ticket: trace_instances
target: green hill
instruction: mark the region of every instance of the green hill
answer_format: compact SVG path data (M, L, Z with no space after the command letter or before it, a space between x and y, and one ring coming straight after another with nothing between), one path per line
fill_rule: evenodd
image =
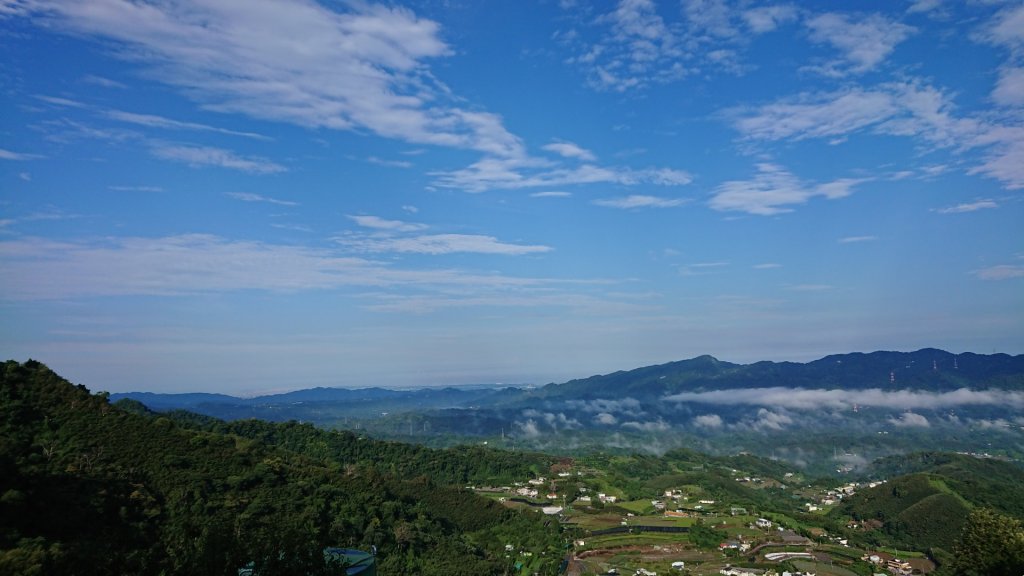
M252 561L259 574L331 574L322 549L332 546L377 550L380 573L461 574L501 573L506 567L505 543L535 552L529 569L546 574L557 571L559 539L556 526L547 526L539 515L517 513L458 488L433 482L417 464L430 458L370 441L347 439L338 442L366 442L361 460L342 450L332 450L329 439L310 427L256 423L231 431L222 423L201 417L175 419L150 413L131 403L118 410L105 397L68 383L38 362L0 364L0 574L236 574L238 568ZM446 472L451 480L502 473L500 464L495 471L471 466ZM488 454L479 454L478 462L490 462ZM367 464L376 449L376 465ZM412 453L412 464L401 461Z
M833 511L834 516L848 516L872 526L871 521L881 522L880 533L860 534L868 540L911 549L924 550L935 548L951 551L972 509L989 508L1015 518L1024 518L1024 471L1009 463L954 454L922 453L898 458L882 459L872 466L872 474L911 472L892 478L883 484L859 492Z
M991 508L1024 520L1024 469L1018 464L991 458L982 458L962 454L935 452L922 452L912 454L883 458L873 462L867 472L870 477L887 478L922 472L941 478L949 488L974 506Z

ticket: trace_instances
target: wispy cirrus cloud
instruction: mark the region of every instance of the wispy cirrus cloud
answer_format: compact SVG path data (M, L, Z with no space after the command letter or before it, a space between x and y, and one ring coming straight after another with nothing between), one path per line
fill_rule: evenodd
M429 228L426 224L384 219L373 215L348 215L347 217L359 226L374 231L370 233L350 231L333 239L340 245L357 252L374 253L402 253L436 255L466 253L515 256L548 252L552 250L550 246L518 244L503 242L492 236L473 234L417 234Z
M106 88L121 89L128 88L125 84L109 78L90 74L82 77L81 81L90 84Z
M0 148L0 160L20 161L31 160L42 158L40 155L18 152Z
M1024 105L1024 68L1008 66L1002 69L995 88L992 93L993 100L999 104L1006 106L1019 106Z
M412 162L401 160L393 160L385 159L375 156L370 156L366 158L367 162L381 166L399 168L409 168L413 166Z
M284 206L299 206L297 202L278 199L257 194L241 192L229 192L224 194L234 199L246 202L266 203Z
M22 0L12 14L41 21L49 29L108 40L126 48L116 53L149 69L152 77L177 88L208 110L240 114L315 128L369 131L383 137L418 143L470 149L501 156L521 155L522 141L507 131L497 115L463 108L429 72L428 61L451 54L436 22L418 17L407 9L358 3L341 10L308 0L292 1L254 0L245 4L200 2L140 3L127 0L86 0L79 2L55 2L48 0Z
M1024 48L1024 5L1011 6L1002 9L982 30L980 36L988 42L1008 48L1019 55L1018 51Z
M365 252L378 253L394 252L436 255L458 253L468 253L502 255L520 255L549 252L553 248L542 245L527 245L502 242L493 236L458 234L436 234L405 237L379 238L356 238L342 237L338 239L339 243L351 249Z
M462 190L475 193L495 189L553 188L589 184L606 183L633 186L641 184L650 184L666 186L680 186L690 183L693 177L686 171L664 168L637 169L616 167L606 167L589 164L568 168L552 164L543 160L530 158L507 158L485 157L466 168L454 171L433 173L435 186Z
M862 236L851 236L843 237L838 240L839 243L847 244L852 243L860 243L876 241L878 236L868 235Z
M805 284L786 285L786 289L798 292L817 292L830 290L834 288L832 285L824 284L805 283Z
M146 192L148 193L163 192L163 188L159 186L143 185L113 185L108 187L107 189L118 192Z
M856 133L915 138L932 150L949 149L960 154L978 150L980 158L967 173L980 174L1002 181L1007 189L1024 188L1024 125L1014 116L959 116L950 95L943 91L918 81L882 83L870 89L851 87L832 92L807 93L754 108L733 109L727 112L737 130L745 139L770 141L826 138L839 143Z
M144 127L173 130L185 130L217 133L261 140L271 140L263 135L251 132L231 130L202 123L178 120L154 114L140 113L102 107L78 100L41 94L35 96L36 99L51 105L63 108L73 108L91 111L99 117Z
M807 19L805 23L809 30L812 41L831 45L842 53L843 60L837 63L833 62L816 69L826 74L840 76L850 73L863 73L876 67L890 55L897 45L909 37L916 29L877 14L859 17L836 13L825 13Z
M994 280L992 281L1007 280L1017 278L1024 278L1024 265L1008 264L997 265L972 271L974 275L983 280Z
M564 198L573 196L571 192L563 191L545 191L543 192L538 192L530 194L531 197L540 198Z
M157 115L135 113L118 110L107 110L102 114L111 119L141 126L166 129L213 132L230 135L262 140L269 140L269 138L258 133L231 130L194 122L189 122L176 120Z
M594 89L621 92L642 87L649 84L669 81L681 78L687 72L680 59L683 54L676 36L659 13L654 2L650 0L621 0L614 10L599 17L596 24L608 27L604 37L596 43L581 45L581 52L568 59L569 63L581 66L588 74L588 82Z
M793 206L803 204L818 196L828 199L837 199L845 197L853 193L853 187L865 181L861 179L842 179L820 184L807 184L780 166L768 163L757 164L758 173L750 180L728 181L717 186L708 204L713 209L721 211L738 211L758 215L773 215L793 211Z
M229 150L214 147L171 144L161 143L154 143L151 149L151 153L158 158L184 163L192 167L212 166L258 174L273 174L287 171L286 167L264 158L240 156Z
M992 209L1000 207L995 201L988 199L983 199L972 202L959 204L957 205L934 210L941 214L951 214L972 212L985 209Z
M599 38L593 42L586 40L574 30L561 33L556 37L574 51L565 61L586 73L586 84L597 90L623 93L642 90L654 85L674 82L703 71L742 72L745 68L741 61L741 53L748 43L750 35L765 34L799 18L800 11L791 4L755 7L735 6L724 0L682 0L680 10L667 9L650 0L620 0L614 8L582 25L599 28Z
M630 195L625 197L594 200L593 204L600 206L623 209L654 208L668 208L681 206L689 202L689 199L675 198L666 198L647 195Z
M210 292L230 292L244 290L287 292L355 287L383 289L413 288L430 291L458 289L478 291L494 291L540 289L558 283L547 279L475 273L456 269L398 269L387 263L343 254L338 251L294 245L230 239L204 234L189 234L169 237L132 237L110 238L99 241L57 241L38 238L18 238L0 242L0 263L9 277L0 287L0 298L10 300L39 300L128 295L174 296Z

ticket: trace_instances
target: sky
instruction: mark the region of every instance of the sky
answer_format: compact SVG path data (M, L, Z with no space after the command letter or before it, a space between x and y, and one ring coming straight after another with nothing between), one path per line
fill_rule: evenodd
M0 351L6 359L36 359L92 390L212 391L243 395L319 386L426 386L493 382L542 384L709 354L728 361L809 360L833 353L934 347L959 352L1024 354L1024 4L1019 2L930 0L841 3L767 3L747 0L497 1L421 1L406 5L307 0L0 0Z

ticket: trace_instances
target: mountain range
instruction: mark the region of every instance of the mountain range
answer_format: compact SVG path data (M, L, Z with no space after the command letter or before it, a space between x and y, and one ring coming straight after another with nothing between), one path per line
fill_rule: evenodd
M825 468L857 466L875 457L915 450L946 449L987 452L1016 459L1024 455L1024 355L953 353L930 348L914 351L835 354L808 363L784 362L731 363L707 356L536 387L423 388L414 390L319 388L245 399L213 394L114 393L112 400L131 398L155 410L185 409L227 420L257 418L275 421L299 420L326 427L362 430L375 436L439 445L461 442L468 438L509 443L558 452L623 448L659 452L679 446L694 446L720 454L745 450L794 462L814 460Z

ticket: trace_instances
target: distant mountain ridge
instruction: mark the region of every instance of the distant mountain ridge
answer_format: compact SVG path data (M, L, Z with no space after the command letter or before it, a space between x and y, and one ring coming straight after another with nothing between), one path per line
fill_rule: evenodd
M606 392L618 394L636 392L644 396L670 393L684 389L693 391L782 386L795 388L898 389L953 390L964 387L994 387L1012 390L1024 390L1024 355L955 353L932 348L926 348L913 352L878 351L869 353L858 352L830 355L807 363L762 361L749 364L738 364L720 360L710 355L545 385L531 390L504 386L447 386L438 388L394 389L376 387L354 388L319 387L248 398L209 393L169 393L131 392L110 394L113 401L129 397L156 409L185 407L211 403L246 405L297 402L363 401L414 396L433 397L466 395L485 398L497 393L510 399L519 391L530 396L543 398L571 394L586 397Z
M206 394L167 395L136 393L111 395L112 400L132 398L157 411L184 409L226 420L255 418L278 422L295 420L329 428L356 430L375 437L444 447L469 441L571 454L612 448L660 453L674 448L695 446L724 456L742 451L814 465L816 473L845 473L877 457L938 448L950 451L981 452L1024 461L1024 355L953 353L930 348L911 352L875 352L830 355L807 363L766 361L743 365L706 356L530 388L425 388L413 390L317 388L248 399Z
M771 387L845 389L918 389L936 391L948 391L965 387L984 388L992 387L1013 390L1024 390L1024 355L1011 356L1006 354L983 355L970 353L956 354L937 349L927 348L913 352L891 352L853 353L832 355L807 363L763 361L745 365L725 362L707 355L685 360L574 380L561 384L548 384L537 395L543 398L569 394L594 397L613 392L620 395L663 395L685 390L692 391Z

